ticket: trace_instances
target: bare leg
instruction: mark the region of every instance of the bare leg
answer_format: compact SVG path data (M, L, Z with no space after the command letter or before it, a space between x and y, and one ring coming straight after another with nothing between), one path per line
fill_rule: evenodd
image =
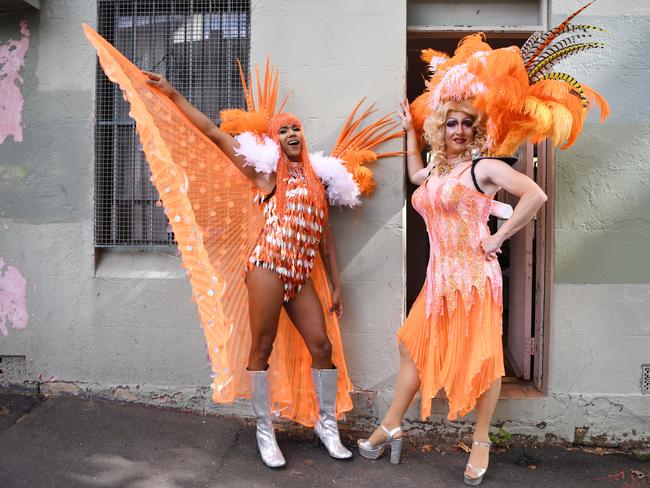
M267 368L273 345L277 332L279 317L283 301L284 286L277 273L273 271L257 267L248 272L246 282L249 298L249 312L251 331L251 347L249 356L248 369L252 371L261 371Z
M257 267L248 272L246 283L249 296L249 315L251 331L251 346L248 367L252 385L252 405L256 420L256 432L257 444L262 460L268 467L275 468L284 466L286 462L276 440L271 417L269 400L270 396L267 369L278 327L279 316L283 301L284 286L279 276L273 271Z
M394 397L390 407L381 424L385 426L389 431L401 425L404 415L411 403L420 386L420 381L417 369L406 347L400 342L399 348L400 352L400 367L397 378ZM371 444L376 445L382 442L386 439L386 434L379 426L368 440ZM394 437L397 438L401 437L401 432Z
M292 300L284 305L287 313L301 335L312 357L312 367L316 369L329 369L333 368L332 357L332 347L327 335L322 307L319 299L317 295L311 279L308 279L301 289Z
M284 306L288 314L301 335L312 357L312 379L319 403L319 417L314 428L315 435L326 448L331 457L338 459L348 459L352 457L352 453L341 444L336 415L336 403L338 376L338 372L332 363L332 346L327 334L325 321L321 304L310 278L291 301Z
M475 432L472 440L485 443L489 442L489 429L494 411L500 394L501 382L501 378L498 378L477 400L476 410L477 416ZM487 468L489 461L489 448L481 445L473 444L468 463L477 468ZM473 478L477 476L471 470L467 470L465 474Z

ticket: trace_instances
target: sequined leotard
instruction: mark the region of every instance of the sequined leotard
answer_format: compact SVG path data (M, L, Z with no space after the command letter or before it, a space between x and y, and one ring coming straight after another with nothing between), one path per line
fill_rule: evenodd
M325 222L325 214L315 203L309 192L301 163L289 162L289 177L286 187L286 212L281 222L276 213L276 199L274 195L264 202L265 222L256 245L249 259L248 271L257 266L272 270L279 274L284 284L284 302L291 300L307 280L311 272Z

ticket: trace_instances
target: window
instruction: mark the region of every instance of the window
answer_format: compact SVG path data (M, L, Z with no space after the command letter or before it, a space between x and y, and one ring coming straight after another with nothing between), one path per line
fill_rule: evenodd
M237 59L241 62L243 69L248 71L250 40L250 0L98 0L98 32L141 69L162 74L189 100L215 121L221 109L244 106ZM133 121L128 115L129 107L118 87L109 81L98 65L96 88L95 171L95 246L100 247L136 246L141 247L174 245L174 240L157 193L150 180L150 174Z

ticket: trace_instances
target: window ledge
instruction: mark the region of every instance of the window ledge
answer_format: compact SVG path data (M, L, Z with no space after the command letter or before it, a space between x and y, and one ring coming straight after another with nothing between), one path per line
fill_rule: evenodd
M113 249L96 249L96 255L95 278L112 279L116 278L131 279L186 279L186 274L181 265L181 258L175 255L176 249L172 248L145 250L139 249Z

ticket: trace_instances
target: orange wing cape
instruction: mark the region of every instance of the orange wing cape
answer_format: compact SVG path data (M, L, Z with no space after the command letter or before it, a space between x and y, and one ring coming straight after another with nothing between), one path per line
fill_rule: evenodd
M101 66L109 79L119 85L131 108L130 116L136 121L137 130L152 174L152 180L159 193L182 256L182 264L188 276L204 333L213 376L213 401L220 403L231 402L241 397L250 398L251 388L246 372L250 342L247 291L244 282L245 265L263 224L261 207L253 202L254 188L217 146L194 126L168 97L146 84L146 75L92 29L84 25L85 34L96 49ZM318 418L318 404L311 377L311 357L300 335L283 310L270 363L270 398L273 412L307 426L313 426ZM338 321L334 315L325 312L327 332L333 347L333 360L340 371L336 407L338 417L353 408L349 393L352 388L344 357ZM311 276L324 310L328 310L332 299L322 260L318 256Z

